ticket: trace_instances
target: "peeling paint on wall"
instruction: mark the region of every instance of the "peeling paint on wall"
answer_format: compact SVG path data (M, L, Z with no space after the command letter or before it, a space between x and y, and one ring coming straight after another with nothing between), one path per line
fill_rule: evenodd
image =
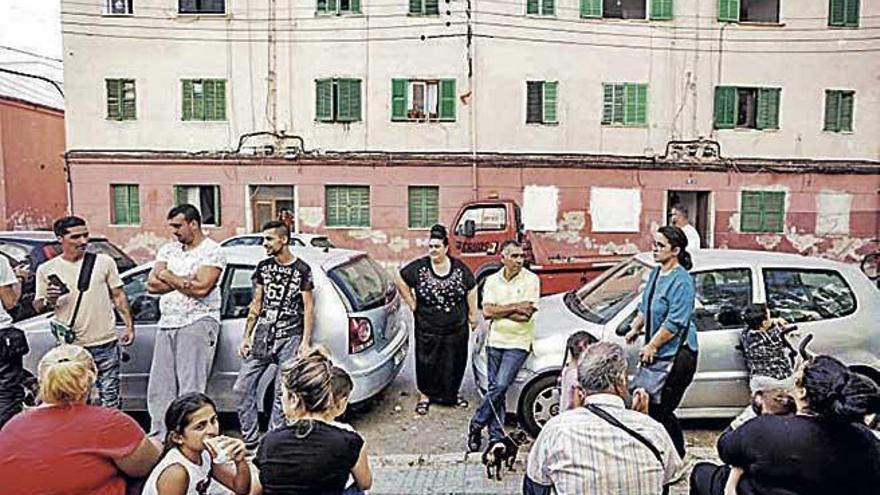
M323 207L298 207L298 214L300 222L305 226L311 228L317 228L323 223Z
M604 244L598 246L599 253L602 255L630 255L639 253L640 251L638 246L627 239L623 244L618 244L611 242Z
M849 235L850 231L850 216L852 204L852 195L847 193L831 191L822 191L816 197L817 214L815 232L819 235L835 234L842 235Z
M16 210L9 215L7 219L7 230L38 230L51 228L53 220L47 215L32 208L23 208L25 209Z
M557 222L559 195L559 191L557 187L551 186L545 186L529 185L524 188L523 198L522 219L525 230L552 232L557 230Z
M137 261L144 261L153 259L161 246L171 241L170 238L157 235L151 232L145 232L134 235L130 238L122 249Z
M756 242L766 250L773 250L779 245L782 240L782 236L778 235L770 234L760 235L755 238Z
M817 254L818 250L817 245L822 242L822 239L812 234L799 234L796 227L793 226L785 232L785 238L799 253L813 255Z
M351 230L347 232L348 236L356 240L369 241L374 244L388 244L388 238L387 234L381 231L368 229L363 230Z
M401 237L394 237L388 244L388 248L395 253L399 253L402 251L410 248L410 242L408 239Z
M538 234L542 238L570 244L577 244L583 241L580 233L586 224L586 212L582 211L567 211L562 214L562 219L559 221L555 232Z
M843 261L859 261L864 257L858 251L872 242L870 239L854 238L845 237L838 239L834 239L830 248L823 253L824 256Z

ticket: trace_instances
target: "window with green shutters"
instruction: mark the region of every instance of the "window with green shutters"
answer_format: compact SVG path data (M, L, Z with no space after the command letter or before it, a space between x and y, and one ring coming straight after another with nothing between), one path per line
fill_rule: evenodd
M825 113L823 130L833 132L851 132L853 128L854 96L855 91L835 90L825 90Z
M430 80L406 79L392 79L391 98L392 121L436 121L453 122L456 118L457 95L456 90L456 81L452 79Z
M552 16L556 15L556 0L526 0L526 13L529 15Z
M174 205L190 204L196 207L199 211L202 218L202 225L215 226L219 226L221 217L220 188L216 185L178 185L174 187Z
M673 0L651 0L650 9L650 20L673 20Z
M408 191L408 225L410 229L428 229L439 221L439 186L409 186Z
M317 14L335 15L353 14L360 13L360 0L316 0L316 10Z
M743 22L766 23L779 23L780 0L718 0L717 7L717 19L721 22Z
M370 227L370 186L335 185L337 186L325 186L325 226L330 227Z
M226 120L226 79L184 79L182 83L182 121L221 121Z
M779 113L781 94L781 88L755 88L724 86L716 86L714 100L714 129L751 128L761 130L779 129Z
M126 184L124 185L111 185L113 205L111 223L115 225L140 225L139 198L139 186Z
M603 83L603 102L602 125L647 126L647 84L627 83Z
M439 15L439 0L409 0L409 14L414 15Z
M361 121L361 79L322 79L316 81L316 120L322 122L338 122L343 123Z
M774 233L783 232L784 228L785 208L785 193L780 191L742 191L741 196L741 209L740 214L741 220L740 231L754 233Z
M580 17L585 18L602 18L602 0L580 0Z
M136 120L136 102L135 81L132 79L106 79L107 117L108 120Z
M836 27L859 27L859 22L860 0L830 0L829 9L828 25Z
M527 81L526 86L527 94L526 109L526 123L551 124L558 124L557 109L558 81Z

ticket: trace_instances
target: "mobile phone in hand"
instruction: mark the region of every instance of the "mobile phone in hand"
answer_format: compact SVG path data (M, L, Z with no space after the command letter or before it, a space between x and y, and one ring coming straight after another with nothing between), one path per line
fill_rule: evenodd
M61 280L56 274L51 274L47 277L51 284L59 288L62 295L66 294L70 292L69 288Z

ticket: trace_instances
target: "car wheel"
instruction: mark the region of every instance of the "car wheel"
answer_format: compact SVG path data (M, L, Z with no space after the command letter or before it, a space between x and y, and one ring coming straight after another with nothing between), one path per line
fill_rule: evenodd
M520 416L523 427L533 438L537 436L541 429L550 418L559 414L560 402L560 390L557 384L557 374L549 374L541 377L530 384L525 390L520 405Z

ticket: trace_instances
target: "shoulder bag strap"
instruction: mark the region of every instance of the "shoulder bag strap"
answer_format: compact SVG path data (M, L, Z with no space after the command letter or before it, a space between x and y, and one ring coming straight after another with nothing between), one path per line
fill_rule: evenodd
M650 284L647 295L646 316L645 314L646 322L646 329L644 333L644 341L646 345L651 338L652 326L652 300L660 274L660 269L659 266L656 270L656 274Z
M78 294L73 313L68 327L72 330L74 329L74 325L81 305L83 295L89 288L93 272L96 259L96 254L87 251L84 256L83 263L80 270L77 285Z
M607 412L594 404L588 404L584 405L588 410L607 422L612 425L624 431L646 446L665 469L665 464L663 460L661 452L646 438L642 435L634 430L626 426Z

